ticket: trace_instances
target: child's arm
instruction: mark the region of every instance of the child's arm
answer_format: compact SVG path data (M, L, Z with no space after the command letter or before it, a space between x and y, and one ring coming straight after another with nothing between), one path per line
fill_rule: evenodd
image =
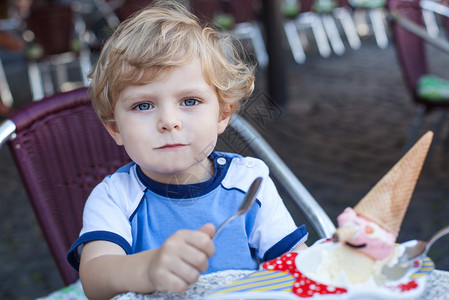
M214 254L215 250L211 237L215 230L212 224L206 224L197 231L187 230L180 230L167 239L160 248L145 251L127 256L121 247L113 243L105 241L95 241L85 244L82 251L80 266L80 276L84 290L89 299L108 299L120 293L131 291L139 293L150 293L156 291L162 291L181 292L186 290L190 284L196 282L201 272L205 271L208 266L208 259Z

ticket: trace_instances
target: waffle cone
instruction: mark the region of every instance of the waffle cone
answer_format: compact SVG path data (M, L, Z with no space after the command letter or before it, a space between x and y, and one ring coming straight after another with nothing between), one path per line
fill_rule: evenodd
M359 214L383 227L397 237L406 211L428 151L433 137L433 133L429 131L418 141L368 193L353 209Z
M343 242L351 240L357 233L357 227L354 225L348 225L341 227L337 228L335 232L332 237L332 240L335 242Z

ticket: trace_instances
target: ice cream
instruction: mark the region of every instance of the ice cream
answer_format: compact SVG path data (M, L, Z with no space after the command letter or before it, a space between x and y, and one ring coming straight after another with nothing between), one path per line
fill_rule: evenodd
M380 284L386 280L381 272L384 265L394 262L404 249L395 244L406 211L432 140L433 133L428 131L404 156L368 193L354 208L346 208L337 218L338 227L332 239L335 245L331 253L322 253L322 260L317 272L318 280L334 284L347 281L352 284L364 283L370 281Z
M334 242L344 242L346 246L356 249L375 260L382 260L389 257L395 245L396 236L376 223L356 213L354 209L348 207L337 218L338 228L333 237Z

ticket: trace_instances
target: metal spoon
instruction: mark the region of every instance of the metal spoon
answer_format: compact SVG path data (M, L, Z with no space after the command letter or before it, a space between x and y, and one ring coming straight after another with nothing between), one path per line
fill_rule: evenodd
M234 219L248 211L252 206L255 201L257 193L260 187L260 185L262 181L262 177L259 177L254 180L245 196L240 205L237 212L224 221L217 229L212 237L212 240L216 238L219 233L221 232L225 225L226 225Z
M434 233L428 241L414 240L407 242L404 253L398 259L398 264L404 264L409 262L415 258L423 254L427 254L430 248L437 240L446 235L449 234L449 226L447 226Z

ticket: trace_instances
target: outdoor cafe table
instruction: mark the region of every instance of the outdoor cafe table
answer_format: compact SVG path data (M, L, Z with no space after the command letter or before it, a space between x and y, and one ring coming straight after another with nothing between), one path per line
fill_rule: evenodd
M119 295L113 298L113 300L152 300L159 299L170 300L193 299L206 299L209 292L214 289L241 278L253 272L253 271L228 270L201 276L197 283L191 286L186 292L181 294L169 293L163 293L159 292L147 295L131 293L127 293ZM449 271L433 270L426 282L426 286L425 290L419 299L426 300L438 300L449 299ZM238 299L237 293L235 298Z

